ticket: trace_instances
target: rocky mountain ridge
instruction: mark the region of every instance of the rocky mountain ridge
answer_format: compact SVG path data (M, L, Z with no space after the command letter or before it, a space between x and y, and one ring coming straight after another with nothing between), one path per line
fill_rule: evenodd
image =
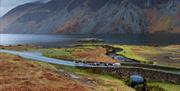
M1 18L0 19L0 32L3 33L43 33L64 34L118 34L116 33L123 34L131 34L154 33L160 32L175 33L180 33L180 0L51 0L50 2L44 3L36 2L30 3L16 7Z

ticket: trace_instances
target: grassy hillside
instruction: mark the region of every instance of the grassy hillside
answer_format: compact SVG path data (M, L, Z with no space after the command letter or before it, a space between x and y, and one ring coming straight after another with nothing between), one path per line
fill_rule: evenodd
M79 83L69 78L64 74L59 73L55 67L49 64L44 63L34 62L24 59L23 59L20 57L7 54L2 54L1 52L0 57L0 91L60 91L58 90L65 91L91 91L82 84Z
M60 66L58 64L58 67L50 64L39 62L34 62L31 60L24 59L18 56L11 55L3 53L0 53L0 91L133 91L135 90L131 88L124 84L121 80L107 76L94 74L81 70L79 70L75 68Z

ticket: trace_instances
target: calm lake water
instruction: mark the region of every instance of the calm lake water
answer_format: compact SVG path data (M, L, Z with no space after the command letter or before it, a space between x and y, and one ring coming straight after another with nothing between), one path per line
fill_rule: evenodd
M38 45L46 47L60 47L69 46L78 42L76 41L83 38L96 38L103 39L106 43L117 44L122 44L139 45L167 45L176 44L180 44L180 36L176 35L46 35L28 34L0 34L0 45L12 45L25 44L29 44Z

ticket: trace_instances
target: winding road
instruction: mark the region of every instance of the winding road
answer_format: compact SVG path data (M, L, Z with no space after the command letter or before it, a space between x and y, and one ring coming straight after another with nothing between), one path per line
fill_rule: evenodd
M0 50L0 53L7 53L20 56L24 58L30 59L38 61L47 62L48 63L57 64L69 66L75 66L75 62L68 61L62 60L51 58L46 57L41 54L42 53L34 52L22 52L18 51L4 50Z
M98 65L93 65L82 63L77 63L74 61L62 60L53 58L49 58L42 55L42 53L38 52L30 52L20 51L4 50L0 49L0 53L7 53L20 56L21 57L34 60L35 61L47 62L48 63L56 64L68 66L79 67L103 67L105 68L110 67L117 68L115 67L122 68L120 67L124 68L122 67L131 68L138 68L150 70L156 71L167 72L165 73L179 74L180 76L180 71L176 72L169 71L160 69L155 69L142 67L138 67L124 66L117 66L111 65L113 66L106 66L100 65L96 66Z
M98 66L93 65L81 63L77 63L74 61L63 60L52 58L46 57L41 54L43 53L37 52L31 52L19 51L5 50L0 49L0 53L7 53L20 56L21 57L28 59L31 59L35 61L47 62L48 63L56 64L68 66L73 66L76 67L74 66L82 67L80 66L85 67L97 67ZM103 65L99 66L98 67L107 67L107 66L101 66ZM108 66L108 68L109 67L111 66Z

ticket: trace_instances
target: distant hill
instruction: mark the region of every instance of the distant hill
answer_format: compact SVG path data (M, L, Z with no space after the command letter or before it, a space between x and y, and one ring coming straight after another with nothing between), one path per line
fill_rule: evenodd
M43 3L37 2L25 4L17 7L10 11L0 19L0 32L3 33L43 33L64 34L112 34L116 33L123 34L131 34L154 33L159 33L163 32L170 33L180 33L180 0L53 0L47 3Z

